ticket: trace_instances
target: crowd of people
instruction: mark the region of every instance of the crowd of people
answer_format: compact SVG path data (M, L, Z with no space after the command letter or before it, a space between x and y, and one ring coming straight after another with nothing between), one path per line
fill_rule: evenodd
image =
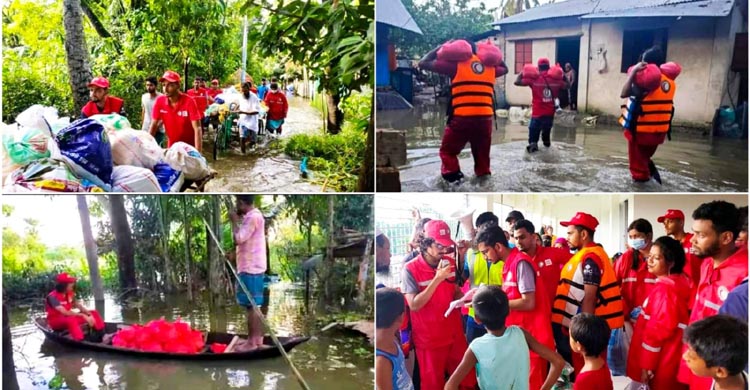
M168 147L177 142L185 142L202 152L202 136L212 122L215 129L219 126L217 118L205 115L207 107L215 102L218 96L223 92L217 79L211 80L211 87L207 89L205 79L199 76L194 78L193 87L183 92L180 85L182 81L181 76L176 72L168 70L158 79L152 76L144 79L146 92L141 96L141 112L142 130L150 133L160 145ZM260 86L255 87L249 75L241 86L242 92L240 102L233 112L239 115L238 124L243 152L245 143L249 141L251 147L255 144L259 128L259 115L262 109L260 102L264 102L267 109L267 122L266 127L271 134L281 134L283 124L289 109L287 97L276 78L271 78L269 84L263 77ZM81 109L80 118L86 118L95 115L119 114L126 117L124 100L109 94L110 83L107 78L99 76L92 79L88 85L90 101ZM158 82L162 85L162 92L158 92Z
M419 218L399 278L390 274L391 244L386 234L376 232L376 386L379 390L424 389L613 389L612 375L627 375L632 389L671 390L747 389L748 269L747 207L738 208L725 200L704 203L692 212L692 234L685 231L685 214L680 210L668 210L656 220L665 227L661 235L647 219L635 219L627 228L627 251L610 257L595 238L599 222L595 216L582 212L561 223L567 237L556 238L549 226L537 232L533 223L516 210L507 215L503 230L498 217L489 211L478 215L470 232L471 240L454 241L446 221ZM624 367L623 372L616 372L615 365Z
M427 53L419 62L418 68L449 77L451 81L448 117L439 151L442 178L447 184L460 185L464 180L464 174L459 165L458 156L466 145L470 144L474 165L475 180L480 183L487 180L491 174L490 163L490 154L492 123L495 116L494 89L495 79L507 74L509 70L504 61L496 66L484 66L480 60L476 44L467 41L472 47L473 55L459 62L440 59L438 53L442 46ZM628 76L622 88L621 97L628 100L621 107L622 114L619 120L627 142L630 174L634 183L641 183L653 180L661 185L661 178L655 164L651 159L660 145L670 136L674 111L673 97L676 91L675 79L680 71L679 65L669 63L672 70L656 76L651 70L659 71L666 61L664 52L657 45L643 52L639 58L639 62L628 70ZM564 69L558 64L552 67L548 58L542 57L537 59L537 65L527 64L514 80L514 86L530 88L532 94L527 153L538 153L540 137L545 148L551 147L551 131L554 125L555 114L560 111L561 97L564 107L577 111L577 96L576 71L570 63L565 63ZM644 82L645 74L649 74L649 83Z

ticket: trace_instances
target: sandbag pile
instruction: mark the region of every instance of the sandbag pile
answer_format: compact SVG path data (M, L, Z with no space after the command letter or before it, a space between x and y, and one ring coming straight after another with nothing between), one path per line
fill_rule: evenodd
M467 40L453 40L442 45L438 50L437 55L437 59L442 61L457 62L462 62L470 59L473 55L472 46ZM476 55L485 66L498 66L502 61L502 52L498 47L492 44L490 39L476 44Z
M67 118L58 118L56 109L35 104L16 117L16 123L9 125L3 124L0 130L2 141L1 153L3 168L3 192L179 192L186 180L201 180L211 173L205 158L192 146L182 143L177 143L167 150L162 149L151 135L144 131L132 129L129 119L117 114L97 115L72 122Z
M190 354L202 353L205 346L205 343L202 332L192 329L188 324L183 322L179 319L174 322L169 322L163 318L151 321L144 326L136 325L118 331L112 339L112 345L118 347L127 348L150 352L160 352ZM219 350L219 345L213 348Z

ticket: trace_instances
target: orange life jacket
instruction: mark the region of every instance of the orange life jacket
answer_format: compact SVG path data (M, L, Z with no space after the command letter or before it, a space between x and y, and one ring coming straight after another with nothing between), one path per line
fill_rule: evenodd
M640 103L640 110L636 110L636 100L633 96L629 97L626 103L621 106L622 112L619 122L625 129L632 129L632 125L635 124L636 133L667 133L669 130L673 114L674 105L673 100L676 89L676 84L673 80L662 74L659 88L658 88L646 95Z
M493 95L494 91L495 75L495 71L494 67L485 66L475 54L470 59L457 64L456 74L451 83L452 110L453 116L490 116L494 115Z
M562 270L552 311L552 322L569 328L571 318L579 312L584 298L583 270L581 268L584 260L588 254L596 254L601 260L601 279L597 294L597 300L594 314L606 320L611 329L617 329L624 326L624 317L620 287L613 268L605 251L597 245L581 248L569 261Z

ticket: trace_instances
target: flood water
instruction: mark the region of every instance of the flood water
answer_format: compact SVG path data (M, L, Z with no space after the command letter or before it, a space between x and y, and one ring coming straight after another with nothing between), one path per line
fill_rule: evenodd
M119 355L71 349L46 340L30 321L31 316L43 315L43 309L34 310L11 308L10 316L15 365L20 389L51 389L50 381L57 382L56 376L64 381L67 389L202 389L222 390L238 388L272 390L301 388L283 357L246 361L200 362L141 359ZM321 333L320 329L326 325L316 322L316 312L305 313L302 286L278 283L270 286L270 302L267 318L278 336L302 335L311 336L310 340L294 348L288 355L312 389L351 389L374 388L373 349L365 337L333 329ZM246 333L246 316L244 310L233 303L221 310L210 311L208 303L204 300L188 303L183 294L143 303L134 308L125 308L109 298L105 300L105 321L133 323L144 323L162 316L171 321L179 317L196 329L226 332ZM93 302L87 302L87 307L93 308Z
M632 183L628 168L627 146L620 127L600 124L593 127L584 126L580 121L583 115L578 115L578 122L571 122L568 127L560 125L558 119L552 131L552 148L546 149L539 143L541 151L530 155L525 150L528 140L528 123L514 124L505 119L498 119L498 129L493 131L490 156L492 175L490 180L481 184L472 182L473 162L468 144L459 156L462 170L469 180L456 187L447 188L440 176L440 160L438 152L445 123L445 104L418 104L411 110L377 111L377 127L406 130L407 148L407 164L399 169L403 192L435 191L485 192L643 192L647 191L668 192L745 192L748 187L748 140L726 139L676 132L672 136L672 141L667 141L659 147L653 159L660 171L663 186L653 181L645 183Z
M321 192L320 186L313 184L301 177L299 166L300 162L273 148L271 144L279 142L267 136L265 144L243 154L238 142L234 142L228 150L220 153L217 160L213 160L214 139L215 133L212 128L204 138L204 144L203 153L211 168L217 171L218 175L206 185L205 190L209 192L281 192L285 191L302 192ZM310 101L299 97L288 98L289 106L288 115L283 126L282 138L298 133L314 133L323 127L323 119L320 113L310 106Z

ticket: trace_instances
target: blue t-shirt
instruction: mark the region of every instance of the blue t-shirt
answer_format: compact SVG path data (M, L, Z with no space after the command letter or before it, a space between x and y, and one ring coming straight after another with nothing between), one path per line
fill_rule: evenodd
M529 390L529 381L530 359L529 348L522 329L516 326L508 326L502 336L498 337L488 333L472 341L469 347L477 359L476 370L480 389L508 389Z
M398 356L397 356L381 350L376 349L376 356L383 356L387 358L391 361L393 367L392 374L392 386L394 390L414 390L413 382L406 369L404 356L401 348L397 345Z
M261 85L257 87L258 92L257 95L262 102L263 100L265 95L269 89L269 87L265 85Z

